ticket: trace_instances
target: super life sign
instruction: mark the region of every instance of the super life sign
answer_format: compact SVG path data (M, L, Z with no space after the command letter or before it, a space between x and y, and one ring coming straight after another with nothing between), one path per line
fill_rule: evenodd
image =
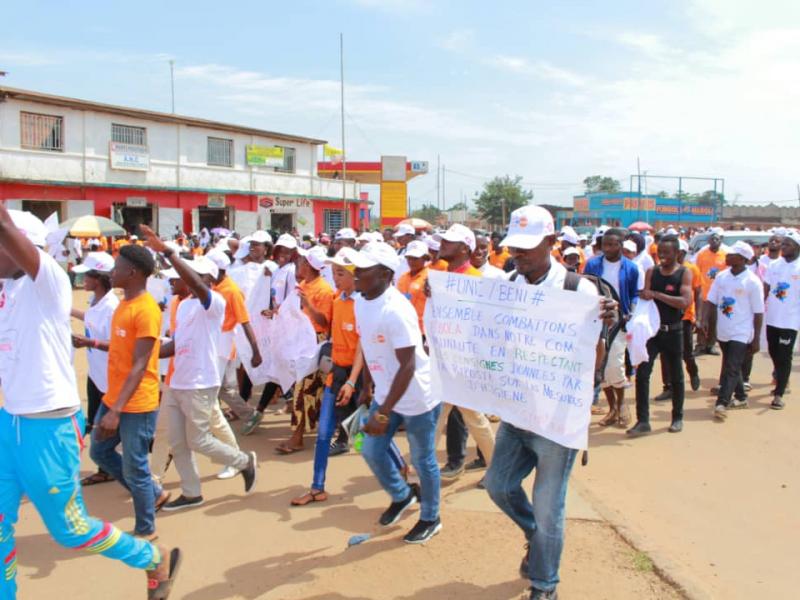
M431 355L433 393L446 402L488 414L498 415L504 421L523 429L534 432L567 447L579 449L587 448L591 405L593 397L596 345L601 328L598 296L517 282L432 271L429 275L431 297L426 305L425 328Z

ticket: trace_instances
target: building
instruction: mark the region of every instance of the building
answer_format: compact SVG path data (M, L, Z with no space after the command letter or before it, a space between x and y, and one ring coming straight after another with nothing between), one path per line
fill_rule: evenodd
M577 226L584 225L597 226L602 224L625 227L637 221L644 221L657 228L669 225L680 226L707 226L717 221L717 212L715 206L687 202L678 198L649 195L641 195L636 192L613 193L615 194L595 193L573 197L572 225Z
M62 220L90 213L115 219L132 233L141 223L152 225L162 236L172 236L177 228L196 232L203 228L226 227L245 235L259 228L312 234L339 229L346 220L354 227L368 226L369 206L355 181L334 181L317 176L318 147L325 141L184 116L123 107L0 86L0 198L8 207L29 210L43 218L56 211Z
M776 226L800 226L800 208L793 206L781 206L771 203L766 205L748 206L729 205L723 207L721 222L725 228L738 229L746 227L753 229L766 229Z

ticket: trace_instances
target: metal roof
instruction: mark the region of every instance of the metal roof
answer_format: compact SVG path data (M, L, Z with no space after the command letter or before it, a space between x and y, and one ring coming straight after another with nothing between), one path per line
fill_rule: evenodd
M0 102L10 98L81 110L89 110L154 121L182 124L191 126L273 138L279 140L318 145L326 144L326 140L317 139L276 132L193 117L114 105L91 101L59 96L33 91L0 86Z

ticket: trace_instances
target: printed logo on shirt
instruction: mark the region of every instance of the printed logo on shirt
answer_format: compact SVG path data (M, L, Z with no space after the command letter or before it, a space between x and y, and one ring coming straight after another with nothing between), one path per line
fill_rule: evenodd
M353 323L345 323L342 325L342 329L346 331L354 331L355 329L355 327Z
M734 306L736 302L735 298L725 296L722 298L722 302L720 305L720 310L722 314L730 319L734 313Z
M671 284L667 284L665 287L665 291L668 292L672 292L676 290L675 286Z
M115 332L118 337L124 338L127 336L127 332L125 329L119 328Z
M385 343L386 339L382 334L376 334L373 338L373 342L376 343Z
M707 276L708 278L713 280L719 272L721 270L717 267L713 267L708 271Z
M788 291L791 287L788 282L778 282L773 291L774 296L779 300L783 302L788 296Z

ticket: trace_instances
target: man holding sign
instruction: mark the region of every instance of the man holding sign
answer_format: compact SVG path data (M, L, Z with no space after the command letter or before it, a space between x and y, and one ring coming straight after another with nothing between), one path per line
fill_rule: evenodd
M432 295L426 319L433 363L434 394L445 393L453 402L500 415L502 419L497 435L493 460L485 479L485 487L496 504L522 529L528 545L520 573L531 581L530 598L556 598L559 564L563 543L564 509L568 478L579 448L586 448L597 356L602 356L593 342L586 344L582 340L597 339L601 328L600 317L611 322L616 315L616 302L603 299L602 315L598 315L598 291L593 283L567 271L551 254L555 241L553 218L545 208L529 205L512 212L508 235L500 245L508 247L517 267L510 281L465 278L450 274L430 274ZM537 471L532 503L522 488L522 482L535 467Z

